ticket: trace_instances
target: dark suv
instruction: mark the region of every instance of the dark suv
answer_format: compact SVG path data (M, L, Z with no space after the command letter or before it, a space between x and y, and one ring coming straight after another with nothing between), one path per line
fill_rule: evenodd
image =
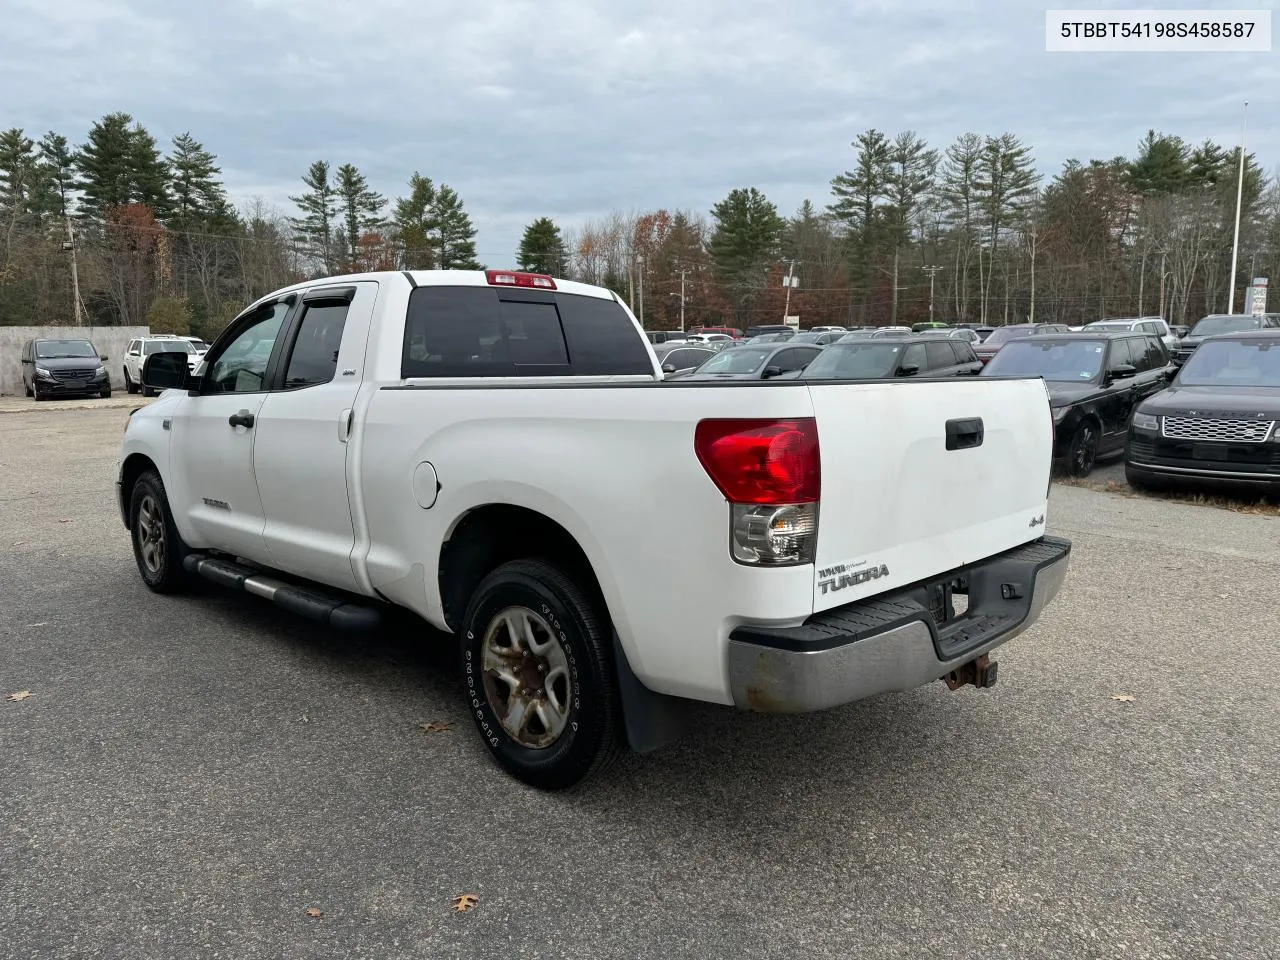
M88 339L33 339L24 344L21 356L22 379L25 393L39 401L60 396L80 396L95 395L106 398L111 396L111 388L108 372L103 363L108 357L100 354Z

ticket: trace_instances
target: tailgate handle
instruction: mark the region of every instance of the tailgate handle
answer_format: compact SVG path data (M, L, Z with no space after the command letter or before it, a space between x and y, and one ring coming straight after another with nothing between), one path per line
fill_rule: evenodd
M946 438L946 449L950 451L977 447L982 445L984 436L984 426L981 418L947 420L945 428Z

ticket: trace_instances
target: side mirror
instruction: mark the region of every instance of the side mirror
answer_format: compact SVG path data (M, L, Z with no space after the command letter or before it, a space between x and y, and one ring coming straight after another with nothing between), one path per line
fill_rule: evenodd
M1131 377L1136 374L1136 367L1130 364L1122 364L1113 368L1109 373L1110 379L1121 379Z
M913 376L919 373L919 364L903 364L899 369L898 376Z
M763 372L763 379L770 379L778 376L783 372L781 368L776 366L767 366Z
M664 374L668 374L676 372L676 367L672 363L666 363L661 366L661 369Z
M186 387L190 374L188 363L188 354L184 352L161 352L150 355L144 363L141 378L146 387L158 390Z

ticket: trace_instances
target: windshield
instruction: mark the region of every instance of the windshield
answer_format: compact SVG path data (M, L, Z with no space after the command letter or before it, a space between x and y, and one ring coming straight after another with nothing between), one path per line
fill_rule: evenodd
M1182 386L1213 386L1280 387L1280 339L1254 340L1238 340L1208 341L1198 347L1183 367L1177 379Z
M805 379L876 379L890 376L904 347L901 342L893 343L856 342L831 344L815 357L802 374Z
M1045 339L1012 342L1000 350L982 372L990 376L1041 377L1047 381L1062 382L1072 381L1079 382L1091 381L1100 373L1106 343L1095 340L1062 340Z
M757 371L763 364L765 360L774 351L766 348L736 348L723 351L698 368L697 373L724 374L748 374Z
M97 351L88 340L51 340L38 342L36 346L36 356L40 358L52 359L59 358L98 358Z
M195 353L195 349L189 341L178 339L159 341L148 341L143 344L143 355L149 355L162 352L176 352Z
M991 332L983 341L987 344L999 344L1015 338L1031 335L1032 330L1028 327L1023 327L1005 327L999 328Z
M807 332L794 335L791 339L791 342L816 343L824 336L824 332Z
M1224 333L1239 332L1259 328L1260 323L1259 319L1251 316L1241 316L1224 315L1207 317L1196 323L1190 333L1191 336L1201 337Z

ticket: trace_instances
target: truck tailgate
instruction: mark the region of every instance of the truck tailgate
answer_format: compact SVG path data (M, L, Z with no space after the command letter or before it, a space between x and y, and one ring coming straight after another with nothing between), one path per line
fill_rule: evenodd
M814 611L820 611L937 575L1036 539L1044 534L1053 437L1047 393L1041 380L957 379L911 382L893 381L846 384L809 383L818 428L821 460L821 493L814 584Z

